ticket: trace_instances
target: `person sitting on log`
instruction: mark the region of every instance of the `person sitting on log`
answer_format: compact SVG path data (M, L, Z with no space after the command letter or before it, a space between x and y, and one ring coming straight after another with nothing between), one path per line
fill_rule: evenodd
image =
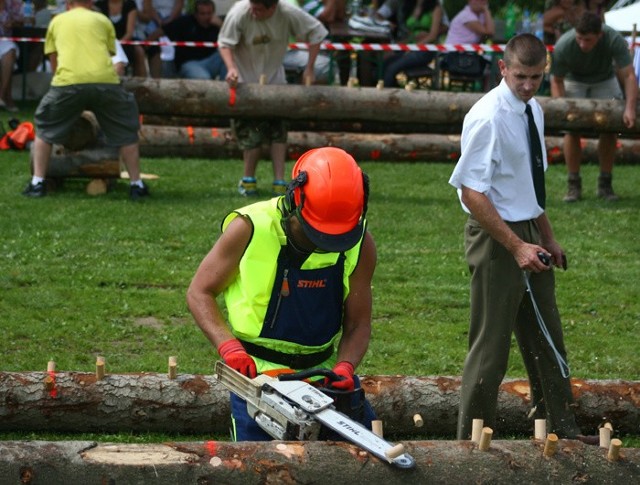
M49 90L39 103L34 116L36 135L33 150L33 176L22 194L31 197L41 197L46 195L45 180L53 144L64 144L83 111L87 110L94 113L109 143L120 147L121 157L127 168L130 178L130 197L135 200L149 196L149 190L140 177L138 131L140 126L138 108L134 96L123 88L113 65L111 56L116 53L115 30L111 21L102 14L92 10L92 0L69 0L69 11L54 16L47 31L45 42L45 55L49 56L54 75Z
M368 179L350 154L338 148L324 147L308 151L299 158L292 170L292 180L285 195L237 209L225 217L222 224L222 234L200 265L187 291L187 302L196 322L226 364L250 378L262 373L274 376L281 373L311 369L331 369L343 379L332 383L337 390L352 391L360 387L354 371L367 351L371 330L372 303L371 284L376 262L375 242L366 228L368 194ZM235 439L262 441L271 439L247 413L246 402L232 394L231 402ZM376 418L366 399L360 421L371 430L371 420ZM216 300L219 295L225 295L228 325Z
M220 52L227 68L226 81L233 90L238 82L247 83L286 84L286 77L283 62L291 37L303 39L308 43L309 60L303 75L304 84L311 83L315 80L314 65L320 49L320 44L328 34L327 29L314 17L285 1L271 0L240 0L232 6L225 18L219 37ZM249 119L232 119L232 128L239 146L243 151L244 173L238 185L238 192L244 196L258 196L256 173L257 165L261 157L263 143L270 146L274 177L271 188L274 195L284 194L287 185L284 179L285 160L287 148L287 123L280 119L257 120Z

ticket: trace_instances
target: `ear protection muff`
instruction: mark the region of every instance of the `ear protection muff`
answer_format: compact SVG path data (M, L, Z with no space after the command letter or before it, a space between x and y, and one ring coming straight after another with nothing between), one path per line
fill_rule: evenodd
M284 199L285 218L291 214L296 210L295 195L295 190L305 185L307 181L307 171L300 171L296 177L288 184ZM304 198L304 194L301 189L301 207L303 204Z

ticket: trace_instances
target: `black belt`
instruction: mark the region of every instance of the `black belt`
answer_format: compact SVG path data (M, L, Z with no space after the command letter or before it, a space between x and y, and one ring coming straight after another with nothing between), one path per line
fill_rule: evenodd
M242 340L240 340L247 353L261 359L286 366L292 369L304 369L318 366L332 356L334 350L333 346L329 346L326 350L309 354L290 354L270 349Z

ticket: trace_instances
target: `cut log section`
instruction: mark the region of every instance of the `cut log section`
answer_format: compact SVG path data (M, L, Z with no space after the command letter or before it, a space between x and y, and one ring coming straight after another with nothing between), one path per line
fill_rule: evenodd
M231 106L229 100L230 93L227 82L178 79L151 79L131 78L124 82L124 87L135 95L140 112L146 115L199 116L263 119L276 118L294 120L376 121L390 123L402 122L425 123L432 125L442 125L461 124L465 115L482 94L478 93L455 93L439 91L365 88L355 89L333 86L318 86L241 84L237 86L235 101ZM636 120L635 126L629 129L623 123L624 100L608 100L538 97L545 112L545 125L547 130L565 130L589 133L615 132L628 133L640 133L640 115Z
M136 444L100 444L84 441L58 442L0 441L0 475L10 483L82 484L91 483L215 484L219 483L247 485L262 484L337 483L403 485L408 483L425 484L448 484L486 483L497 484L530 483L592 483L597 484L638 483L640 479L640 449L622 449L616 461L607 460L607 450L573 441L560 440L557 452L551 457L543 457L543 444L532 441L492 441L488 452L479 451L471 441L415 441L403 443L404 449L414 457L417 465L411 469L397 469L352 444L337 442L255 442L236 443L212 441L142 445Z
M52 377L50 373L38 372L22 373L0 372L0 431L44 431L93 432L144 431L229 434L229 392L211 376L179 374L173 380L166 374L107 374L98 381L95 373L63 372L55 373L53 382L47 389L45 379ZM459 399L460 378L449 377L362 376L363 387L377 415L385 423L385 436L455 437ZM572 383L576 402L576 417L585 434L596 434L598 426L607 421L612 423L618 434L637 434L640 422L640 381L587 381L574 379ZM497 439L511 434L534 436L534 421L527 418L530 402L528 380L505 380L500 389L498 407L499 422L493 427ZM417 432L413 417L419 413L425 423Z

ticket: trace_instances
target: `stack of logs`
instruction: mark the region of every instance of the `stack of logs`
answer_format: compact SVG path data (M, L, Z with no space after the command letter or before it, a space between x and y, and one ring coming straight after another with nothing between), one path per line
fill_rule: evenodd
M451 162L457 160L460 150L459 134L465 114L482 94L416 90L287 85L282 86L251 84L239 85L233 98L225 82L176 79L146 80L135 78L125 81L125 88L135 95L140 109L142 123L141 136L141 156L201 157L215 159L241 158L241 153L229 129L229 118L279 118L288 120L290 126L289 143L289 157L293 160L310 148L321 146L339 146L352 153L357 160L427 162ZM640 133L640 120L630 130L622 124L623 102L614 100L565 99L539 97L545 112L547 152L551 163L563 163L561 132L573 131L582 133L586 160L597 160L596 135L605 132L615 132L627 136L619 141L616 157L617 163L637 163L640 159L640 142L632 138ZM120 176L117 152L105 146L94 121L83 118L74 132L74 137L63 147L56 147L48 176L52 178L81 177L112 179Z
M299 483L339 481L353 483L518 483L638 483L640 479L640 448L622 448L622 440L611 437L613 426L618 436L638 433L640 410L640 381L572 381L577 420L590 435L600 428L601 446L590 446L576 440L560 439L544 430L544 422L527 420L530 401L528 381L504 380L498 397L498 431L501 436L518 435L532 436L524 440L495 440L491 429L476 420L471 441L450 441L455 432L460 381L457 377L362 376L363 389L384 426L386 439L399 440L416 461L415 469L397 469L349 443L309 442L230 443L226 441L181 442L152 445L100 444L89 441L48 442L0 441L0 475L10 483L199 483ZM229 392L211 376L179 374L176 356L169 357L167 373L109 374L104 356L97 357L95 373L61 372L50 361L45 372L0 372L0 432L135 432L196 433L200 435L226 435L229 425ZM381 426L373 428L381 434Z

